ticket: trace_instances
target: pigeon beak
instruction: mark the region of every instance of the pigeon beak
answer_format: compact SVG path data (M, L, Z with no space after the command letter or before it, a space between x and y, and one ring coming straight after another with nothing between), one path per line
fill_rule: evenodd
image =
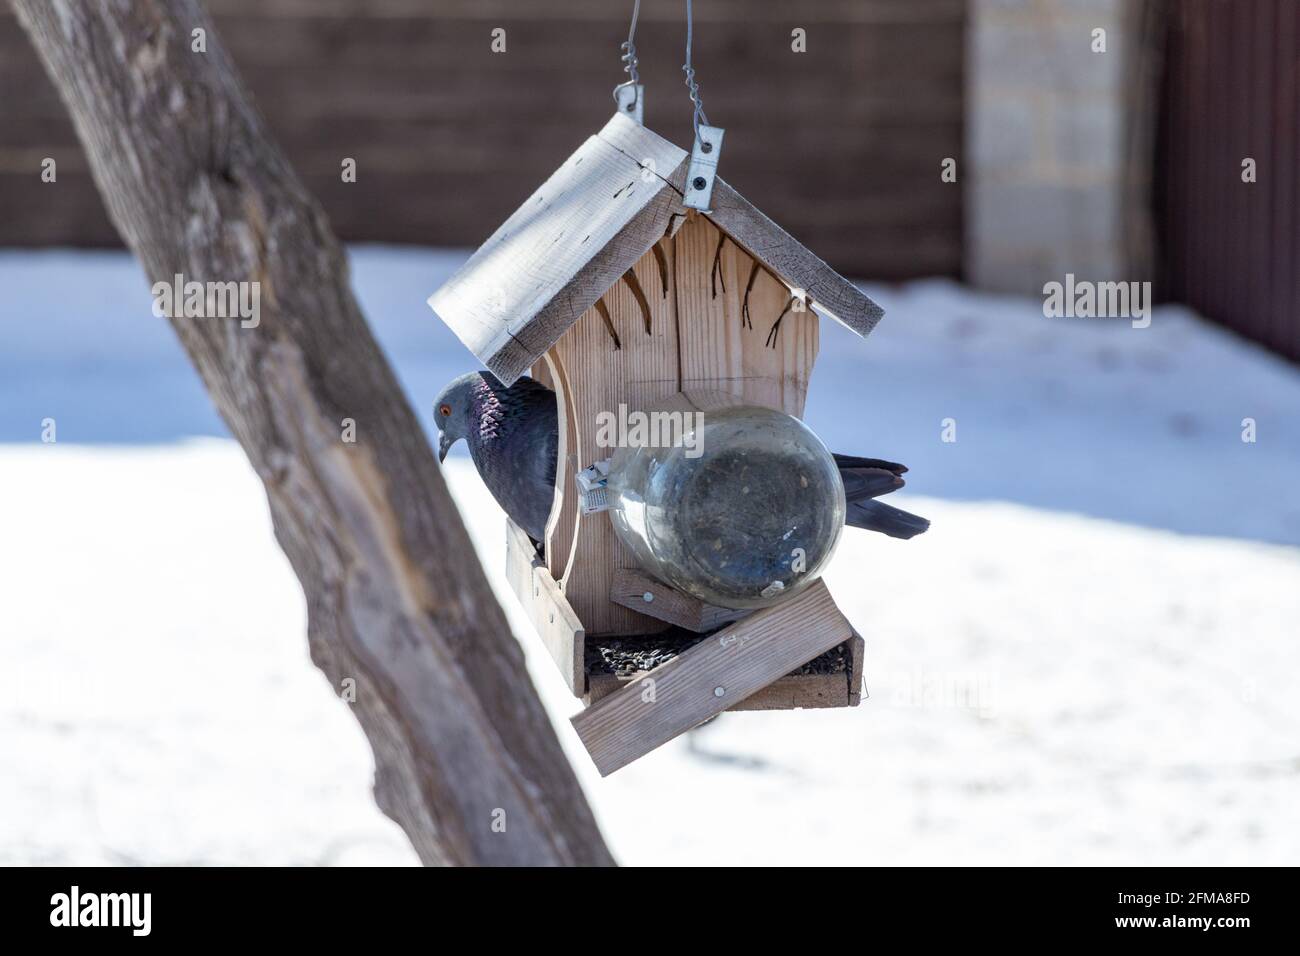
M439 448L439 459L440 463L444 461L448 452L454 441L448 437L445 433L440 433Z

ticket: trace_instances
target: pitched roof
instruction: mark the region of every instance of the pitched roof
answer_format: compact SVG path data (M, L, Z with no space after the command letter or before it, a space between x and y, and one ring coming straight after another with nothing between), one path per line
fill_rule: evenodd
M686 214L681 199L690 155L663 138L617 113L600 132L588 139L428 300L431 307L473 353L503 382L512 383L551 347L670 227L673 217ZM882 309L717 177L708 219L792 288L802 289L818 309L864 337L884 314Z

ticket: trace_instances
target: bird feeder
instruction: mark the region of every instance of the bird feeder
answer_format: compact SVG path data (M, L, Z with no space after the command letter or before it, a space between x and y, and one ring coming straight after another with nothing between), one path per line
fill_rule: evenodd
M608 774L724 710L819 708L859 704L864 645L821 581L769 607L747 611L715 607L650 577L616 536L607 513L581 514L577 476L610 454L597 441L600 414L651 408L682 393L708 389L801 418L819 339L819 311L865 337L883 314L879 307L721 180L714 177L707 211L688 206L690 154L628 118L617 114L550 177L428 302L481 362L506 385L526 373L555 389L560 416L554 504L540 548L516 525L507 528L507 578L571 690L587 704L572 722L602 775Z

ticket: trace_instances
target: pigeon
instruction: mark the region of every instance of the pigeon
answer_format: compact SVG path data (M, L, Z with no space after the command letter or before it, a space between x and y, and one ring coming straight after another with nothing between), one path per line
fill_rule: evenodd
M901 476L909 470L904 465L879 459L851 456L833 453L844 487L847 507L846 524L852 527L880 532L895 538L909 539L926 531L930 525L929 520L873 499L903 487L905 483Z
M542 542L554 498L558 432L558 416L555 392L525 375L508 388L489 373L470 372L455 379L438 395L434 406L435 420L440 433L439 450L440 463L457 440L466 440L475 467L487 488L508 516L535 541Z
M508 388L489 373L471 372L452 381L439 395L434 404L435 420L440 433L439 458L441 462L455 443L464 438L476 468L489 491L510 518L536 541L542 541L553 502L558 435L558 416L555 392L530 378L522 377ZM880 459L834 454L845 489L847 525L909 540L930 528L928 520L873 499L903 487L906 466Z

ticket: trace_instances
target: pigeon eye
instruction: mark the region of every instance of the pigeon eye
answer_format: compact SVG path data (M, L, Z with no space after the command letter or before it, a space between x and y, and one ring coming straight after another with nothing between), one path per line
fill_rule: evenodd
M445 417L451 415L451 409L450 405L444 403L440 405L439 410L440 414Z

